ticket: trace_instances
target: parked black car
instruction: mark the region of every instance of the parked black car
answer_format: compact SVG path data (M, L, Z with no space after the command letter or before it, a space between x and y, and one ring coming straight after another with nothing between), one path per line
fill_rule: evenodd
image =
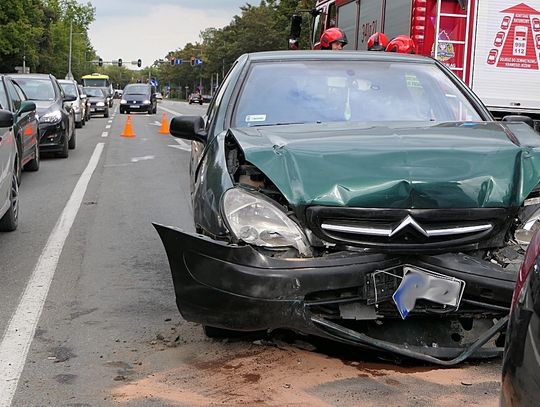
M519 260L524 256L522 230L540 206L540 138L526 123L496 122L481 101L443 65L431 58L382 52L348 52L302 51L248 54L238 58L204 116L176 116L170 124L171 135L191 141L191 192L195 234L170 226L156 225L169 257L178 308L186 320L201 323L210 335L225 335L232 331L270 331L282 328L407 357L444 365L458 364L465 359L500 356Z
M0 75L0 109L9 110L13 115L13 129L17 143L17 176L19 184L21 180L21 173L23 168L29 171L38 171L40 162L39 146L38 123L35 103L28 101L22 89L8 76Z
M527 250L524 261L521 266L513 296L509 324L507 330L505 352L503 362L501 393L501 406L527 407L537 405L540 398L540 251L540 233L537 232Z
M58 82L54 76L49 74L16 74L11 76L15 82L20 86L30 101L36 104L39 123L39 134L40 140L39 145L41 152L55 152L59 157L67 158L69 154L68 149L74 149L76 146L75 113L71 108L65 105L65 102L70 102L76 99L72 96L66 96Z
M137 83L135 84L129 84L124 88L121 101L120 102L120 113L141 112L146 112L149 114L155 114L157 111L157 101L154 89L150 84L141 84Z
M14 231L17 227L18 223L19 203L18 178L17 179L18 165L18 158L17 145L13 128L14 120L14 116L12 112L4 109L0 109L0 208L0 232Z
M97 87L83 87L84 91L89 101L90 105L90 115L102 114L104 118L109 118L109 106L107 102L108 98L104 89Z

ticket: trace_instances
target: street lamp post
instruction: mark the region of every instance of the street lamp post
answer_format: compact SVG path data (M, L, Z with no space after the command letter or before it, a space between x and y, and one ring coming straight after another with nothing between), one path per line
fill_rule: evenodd
M72 28L73 24L71 20L70 24L70 28L69 47L68 68L68 72L66 76L66 80L67 79L73 80L73 76L71 67L72 59L72 48L73 32Z

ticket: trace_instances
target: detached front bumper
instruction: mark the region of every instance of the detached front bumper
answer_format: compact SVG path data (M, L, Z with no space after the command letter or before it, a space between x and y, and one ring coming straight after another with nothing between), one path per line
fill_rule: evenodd
M186 233L176 228L154 224L164 244L170 263L178 308L185 319L205 325L240 331L270 330L283 328L336 340L341 342L394 353L441 364L456 364L468 357L492 357L501 355L502 348L498 346L481 347L504 328L516 276L495 265L461 254L410 257L384 254L365 254L346 252L324 257L304 259L280 259L267 256L247 245L237 246L213 240L201 235ZM404 321L400 318L392 301L373 301L369 285L374 272L398 268L407 264L466 281L460 308L451 312L441 309L430 310L429 306L419 306Z

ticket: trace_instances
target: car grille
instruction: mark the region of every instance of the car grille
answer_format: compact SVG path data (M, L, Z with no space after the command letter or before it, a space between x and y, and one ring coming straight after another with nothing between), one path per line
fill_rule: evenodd
M458 209L392 209L309 207L306 213L309 228L320 238L327 242L387 250L418 251L474 248L487 247L498 247L503 245L505 235L513 218L513 211L502 208Z

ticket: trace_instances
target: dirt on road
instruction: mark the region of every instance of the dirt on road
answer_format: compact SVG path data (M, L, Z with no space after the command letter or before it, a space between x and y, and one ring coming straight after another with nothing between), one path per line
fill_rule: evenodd
M500 383L500 361L466 364L453 368L441 368L433 366L400 366L390 362L363 361L355 357L350 358L336 357L320 351L310 351L285 343L274 344L261 341L243 341L239 342L217 341L204 338L200 326L183 324L182 335L189 336L188 341L177 335L174 327L168 336L158 335L158 340L151 342L155 352L148 352L134 367L134 374L110 390L109 396L117 405L134 406L156 405L165 406L306 406L319 407L338 406L342 407L363 406L497 406Z

